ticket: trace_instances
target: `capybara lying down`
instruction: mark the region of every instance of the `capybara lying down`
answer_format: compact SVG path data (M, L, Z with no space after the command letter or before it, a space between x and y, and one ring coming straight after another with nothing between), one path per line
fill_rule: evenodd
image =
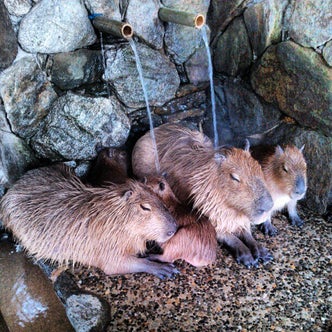
M106 188L98 188L86 186L68 168L61 165L35 169L28 172L7 192L0 202L0 215L6 228L10 229L16 237L31 255L38 259L45 259L62 263L72 262L100 268L107 274L121 274L143 272L153 274L161 278L171 276L178 271L171 265L158 263L136 256L146 250L146 240L154 240L160 244L168 240L175 234L177 227L176 222L164 205L148 187L136 181L128 181L124 184L110 185Z
M216 236L216 232L213 226L208 219L208 218L192 211L189 207L181 203L175 196L169 185L163 177L149 176L146 180L146 184L160 197L176 220L179 227L174 236L165 242L161 244L163 254L153 255L149 256L163 262L173 262L180 259L184 260L194 266L199 267L211 264L216 260L217 241Z
M244 149L222 147L215 149L210 139L197 130L193 130L177 124L165 124L155 129L155 134L161 171L166 172L168 181L176 196L184 203L192 203L194 209L209 218L216 230L218 240L230 250L238 262L250 267L257 265L258 260L266 262L273 258L268 251L258 243L251 234L250 223L259 224L265 221L273 205L273 201L266 187L262 170L258 162L251 157L248 146ZM134 148L132 156L133 173L140 177L156 174L153 146L149 132L139 139Z
M150 255L151 258L165 262L174 262L175 260L182 259L195 266L203 266L213 263L216 259L217 242L215 229L206 217L194 213L187 207L179 202L172 191L169 185L163 176L151 176L144 179L144 183L150 188L159 196L176 220L179 228L172 238L160 245L162 250L163 254L159 255ZM98 180L93 183L100 186L114 182L120 182L125 183L128 179L127 171L129 166L123 160L129 161L125 158L126 152L113 148L109 148L99 152L95 165L91 170L92 174L98 174Z
M307 177L306 173L307 167L303 154L303 150L304 146L300 149L292 145L288 145L283 148L279 146L257 146L252 148L252 154L254 158L258 160L262 167L266 183L274 203L273 207L268 216L267 220L259 226L264 234L272 236L277 234L277 228L271 224L271 217L273 213L281 210L287 207L288 212L292 225L302 227L303 223L296 210L297 201L303 198L306 192L307 186Z

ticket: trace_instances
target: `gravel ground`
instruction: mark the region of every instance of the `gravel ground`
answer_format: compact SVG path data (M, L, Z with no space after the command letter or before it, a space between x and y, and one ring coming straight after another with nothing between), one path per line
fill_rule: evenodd
M211 266L197 269L184 262L175 262L181 273L173 279L161 280L148 274L139 274L120 276L107 276L97 269L88 269L83 267L75 269L73 275L80 288L98 294L109 302L111 309L111 322L107 331L332 331L332 224L302 209L299 214L305 221L305 226L300 230L289 225L287 219L280 215L272 221L279 230L278 236L272 238L266 237L254 230L255 237L266 246L274 255L273 262L255 269L248 269L237 264L224 249L219 248L217 261Z

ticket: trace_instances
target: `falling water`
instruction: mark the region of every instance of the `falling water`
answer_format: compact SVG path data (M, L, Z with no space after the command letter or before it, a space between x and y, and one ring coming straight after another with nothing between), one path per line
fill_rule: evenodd
M200 29L201 31L203 40L206 48L208 61L209 76L210 84L210 88L212 115L213 124L214 140L214 148L218 147L219 143L219 140L217 128L216 112L215 99L214 87L213 76L213 69L210 50L209 45L209 43L207 35L207 29L205 25Z
M100 41L101 49L102 61L104 72L105 74L106 72L106 64L105 53L103 39L103 35L101 31L100 33ZM110 83L106 82L106 88L109 99L111 95L110 91L109 84Z
M135 57L136 62L136 66L138 71L142 87L146 104L146 107L149 121L150 129L150 133L155 154L155 164L158 175L160 172L160 165L158 156L157 147L156 141L154 133L153 122L147 94L146 86L145 85L143 75L142 68L135 42L131 37L129 40L128 40L133 50Z

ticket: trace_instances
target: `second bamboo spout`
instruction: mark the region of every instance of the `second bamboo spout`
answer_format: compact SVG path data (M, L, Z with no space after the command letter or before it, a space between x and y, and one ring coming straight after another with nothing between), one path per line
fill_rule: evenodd
M203 27L205 23L205 18L203 14L190 13L182 11L171 9L172 8L161 7L158 13L159 17L162 21L175 23L188 26L197 28L199 29Z

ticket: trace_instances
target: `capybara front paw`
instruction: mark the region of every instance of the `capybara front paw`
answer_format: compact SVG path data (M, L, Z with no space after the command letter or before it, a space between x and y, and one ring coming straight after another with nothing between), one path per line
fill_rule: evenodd
M267 264L268 262L272 261L274 257L273 256L268 250L268 249L264 247L260 247L258 251L258 255L260 255L257 257L259 261L263 263L263 264Z
M258 267L258 260L253 257L251 253L242 253L235 257L237 263L239 264L243 264L245 267L250 268L254 267Z
M295 216L291 217L291 224L294 226L298 226L296 227L302 228L304 224L303 220L298 216Z
M265 235L272 236L276 236L278 233L278 231L276 227L270 222L265 222L259 225L258 224L258 229Z
M161 279L169 278L173 278L178 274L180 273L173 264L158 264L159 266L156 265L151 272L154 275L160 278Z

